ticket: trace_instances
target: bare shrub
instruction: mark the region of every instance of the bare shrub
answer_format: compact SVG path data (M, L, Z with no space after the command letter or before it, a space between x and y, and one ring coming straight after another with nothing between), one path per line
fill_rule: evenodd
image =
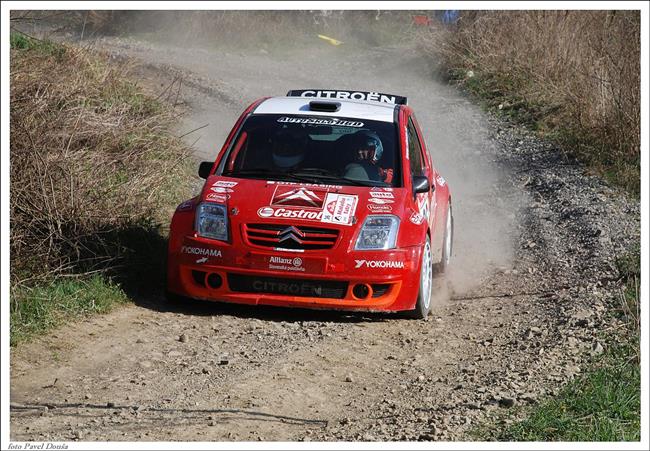
M440 66L465 82L483 83L484 96L493 96L503 103L503 98L514 97L526 108L538 110L534 116L535 124L542 132L554 134L588 160L608 171L614 171L619 182L637 193L639 185L640 115L640 15L638 11L481 11L464 13L457 25L450 28L436 27L422 37L423 46ZM472 70L479 81L467 80L467 70ZM501 103L505 108L521 106Z
M165 107L145 97L134 84L124 80L128 66L107 65L104 58L76 48L23 38L19 47L11 49L10 148L11 267L13 285L35 283L54 276L102 271L123 264L125 258L132 254L132 247L125 237L138 230L155 229L158 223L169 219L170 209L187 188L179 180L185 179L187 149L168 131L173 117Z

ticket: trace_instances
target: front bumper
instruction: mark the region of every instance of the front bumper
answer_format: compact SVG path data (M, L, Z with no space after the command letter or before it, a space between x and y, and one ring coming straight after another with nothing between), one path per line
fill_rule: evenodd
M321 252L294 252L239 248L225 244L216 246L214 241L193 237L185 237L181 248L168 254L168 290L173 293L196 299L244 304L313 308L382 311L410 310L414 308L418 293L421 247L411 247L387 251Z

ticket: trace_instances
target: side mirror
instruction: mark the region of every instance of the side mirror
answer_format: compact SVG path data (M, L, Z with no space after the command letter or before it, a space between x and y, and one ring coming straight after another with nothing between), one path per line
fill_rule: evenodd
M213 164L213 162L208 161L204 161L202 162L201 162L198 170L198 174L200 178L207 179L210 175L210 174Z
M414 176L413 179L413 190L415 194L420 193L424 193L429 192L431 186L430 186L428 178L424 176Z

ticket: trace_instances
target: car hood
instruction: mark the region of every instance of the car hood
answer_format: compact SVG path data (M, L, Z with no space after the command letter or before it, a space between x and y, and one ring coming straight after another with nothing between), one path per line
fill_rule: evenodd
M355 224L362 224L368 214L391 214L404 217L406 189L402 188L388 188L330 185L259 180L212 176L207 180L201 195L201 201L221 203L227 206L231 223L258 223L262 222L299 224L353 229Z

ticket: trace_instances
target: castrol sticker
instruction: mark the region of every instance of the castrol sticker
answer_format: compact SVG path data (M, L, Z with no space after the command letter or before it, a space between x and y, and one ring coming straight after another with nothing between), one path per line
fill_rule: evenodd
M322 222L329 223L347 225L351 224L355 213L358 200L358 196L332 193L328 193L324 203L324 208L322 212Z
M257 210L258 216L262 218L269 218L300 219L318 221L322 220L323 210L315 210L297 209L283 208L263 207Z

